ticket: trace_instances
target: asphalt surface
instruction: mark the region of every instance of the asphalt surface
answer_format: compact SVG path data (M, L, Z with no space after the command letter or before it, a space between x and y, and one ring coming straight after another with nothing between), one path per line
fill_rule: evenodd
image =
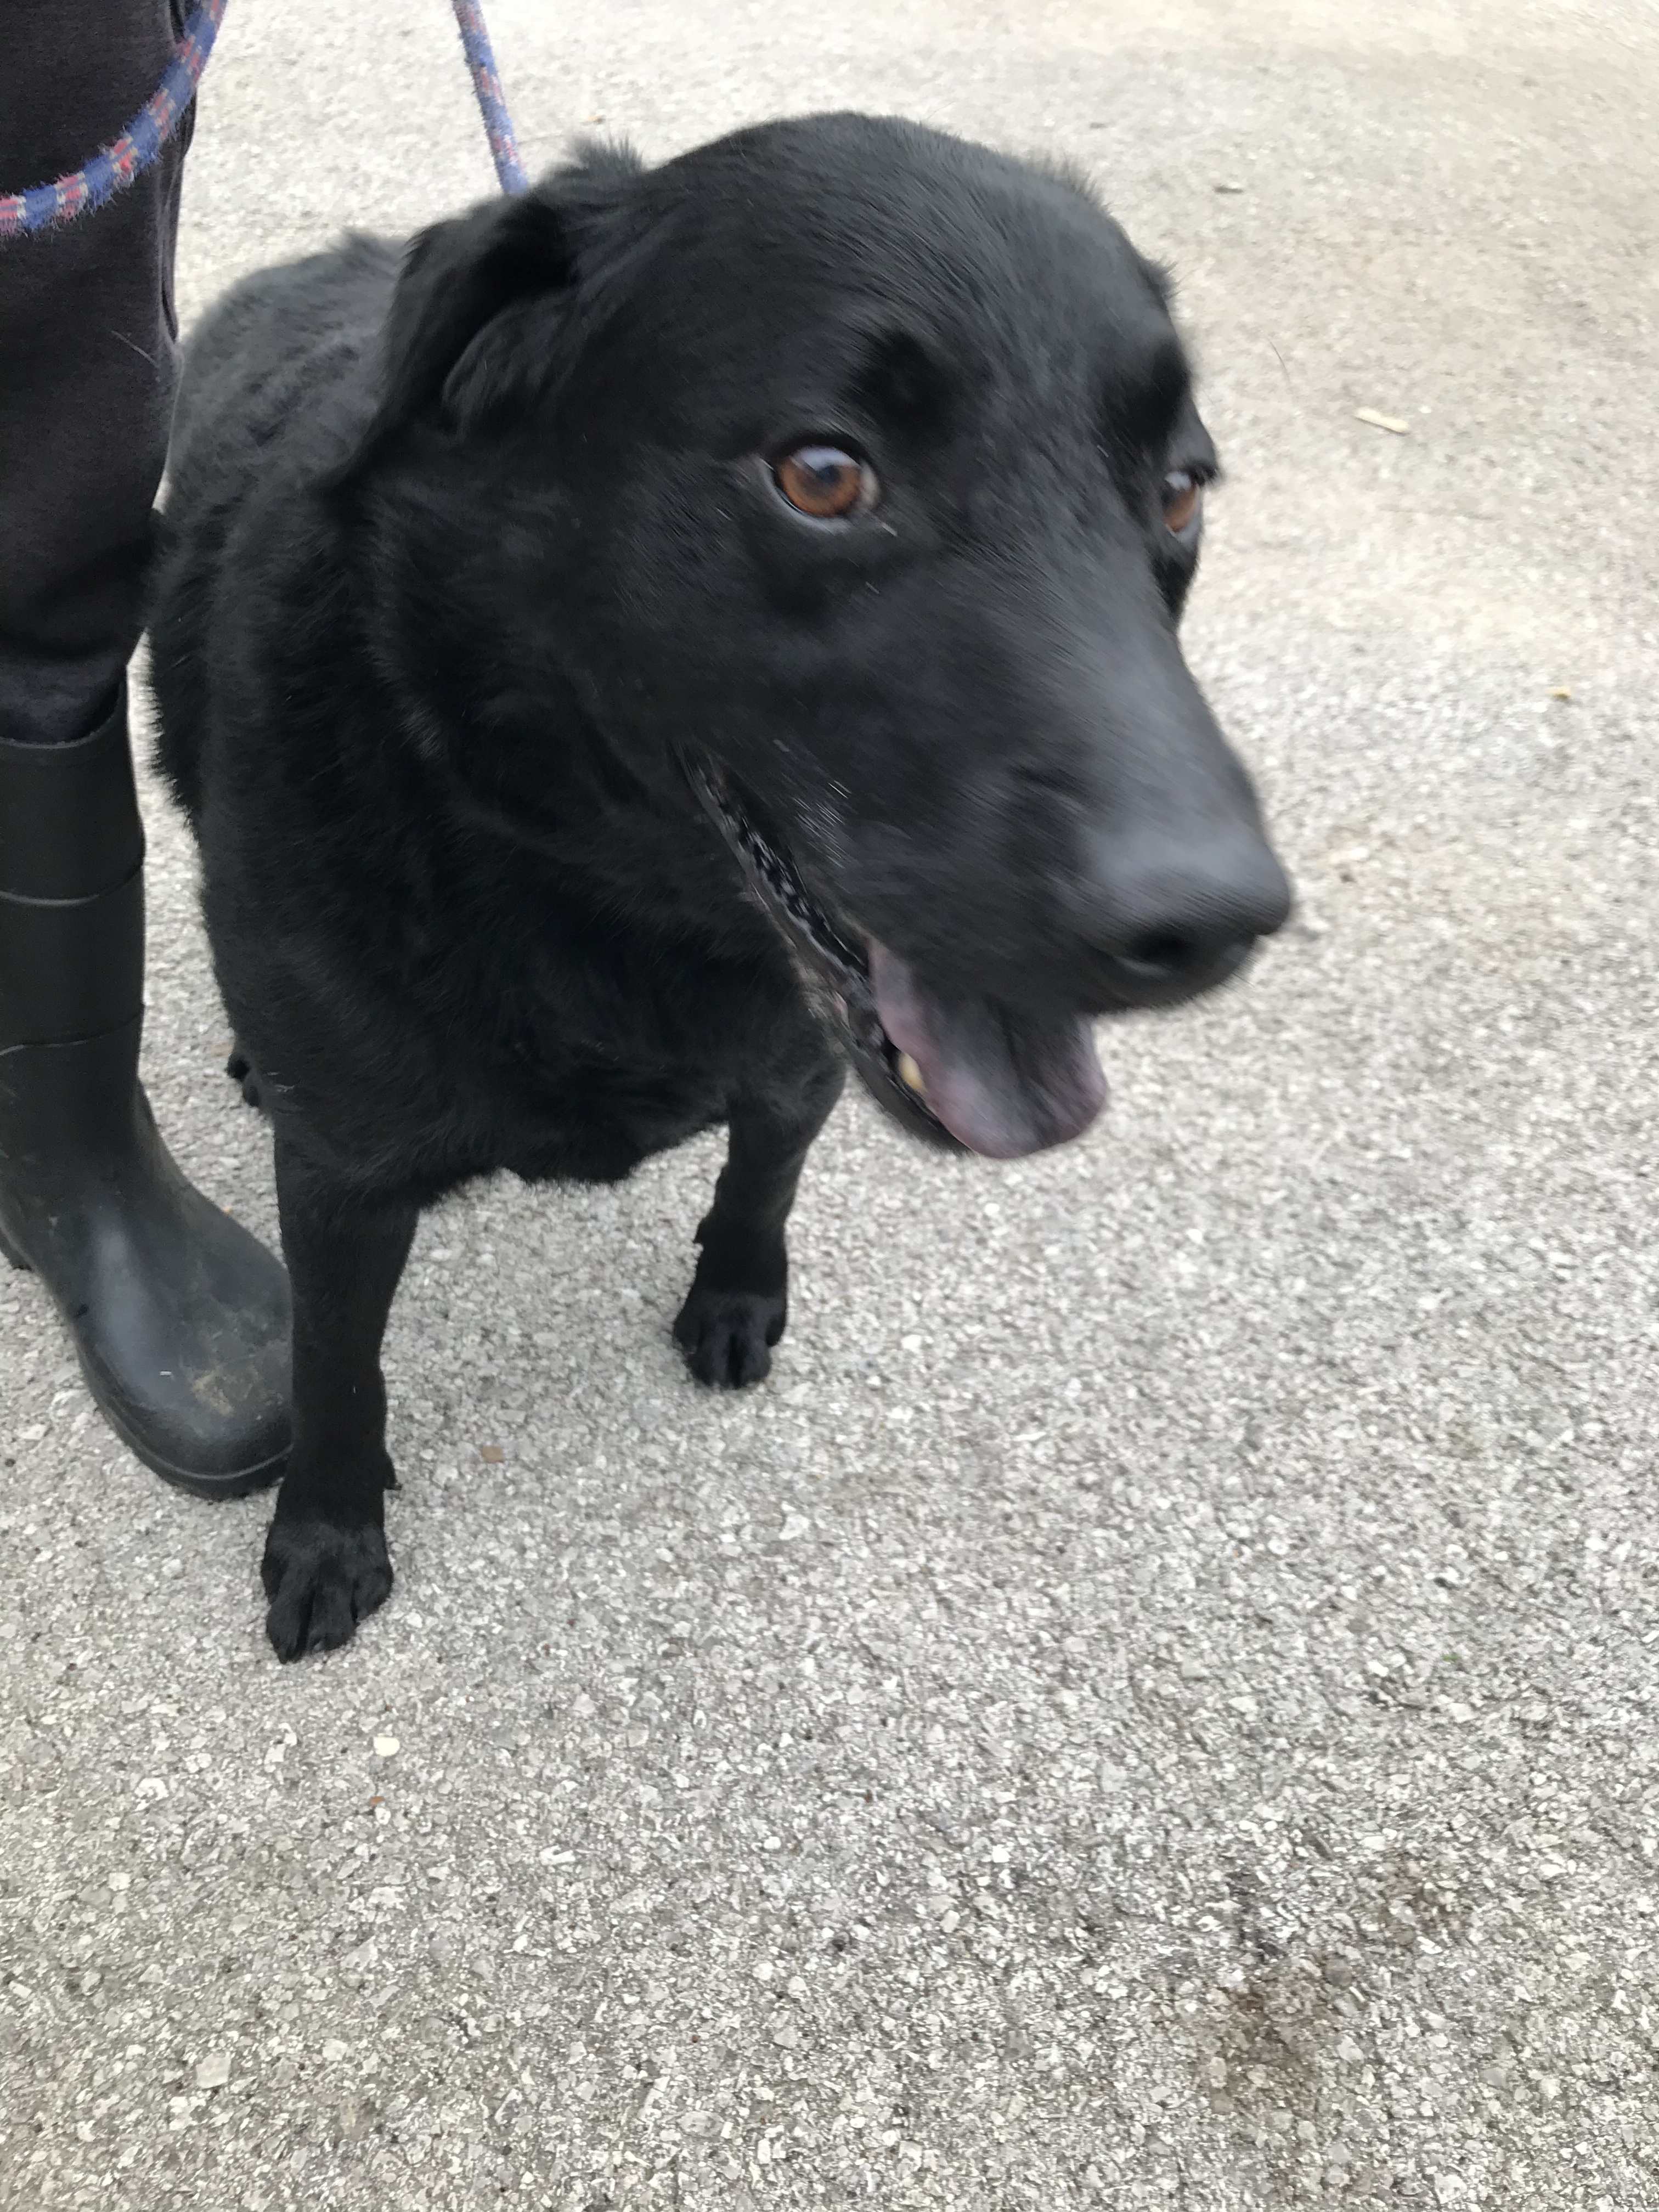
M741 1401L701 1395L667 1341L717 1152L700 1144L612 1193L481 1189L427 1219L392 1328L396 1594L346 1654L281 1669L263 1642L256 1571L265 1504L209 1509L164 1491L100 1429L37 1286L0 1278L0 2203L21 2208L611 2208L1517 2207L1597 2212L1659 2203L1656 1693L1656 762L1659 31L1646 4L949 6L645 4L583 11L492 0L492 29L527 149L544 159L589 117L659 154L761 114L839 103L894 109L1088 165L1140 245L1174 263L1229 471L1189 623L1192 657L1264 787L1303 917L1223 999L1109 1035L1109 1115L1084 1146L1010 1170L938 1163L849 1104L813 1156L797 1219L793 1326L771 1382ZM210 71L188 189L179 291L188 315L244 269L362 225L402 228L486 191L491 174L441 0L316 11L236 0ZM185 842L155 797L149 1077L164 1127L204 1188L270 1232L267 1144L228 1082Z

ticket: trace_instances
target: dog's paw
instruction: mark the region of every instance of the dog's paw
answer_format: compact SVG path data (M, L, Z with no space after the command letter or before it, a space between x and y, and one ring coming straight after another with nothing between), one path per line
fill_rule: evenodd
M262 1578L268 1600L267 1633L279 1657L286 1662L310 1652L336 1649L350 1640L357 1623L384 1603L394 1578L383 1531L378 1527L347 1528L319 1521L274 1522L269 1532L262 1565Z
M673 1325L673 1334L696 1379L712 1387L738 1388L758 1382L769 1374L771 1364L770 1351L783 1334L787 1310L783 1296L702 1289L694 1286Z
M239 1085L245 1103L257 1110L263 1106L262 1092L258 1079L240 1044L235 1044L226 1063L225 1072L228 1077Z

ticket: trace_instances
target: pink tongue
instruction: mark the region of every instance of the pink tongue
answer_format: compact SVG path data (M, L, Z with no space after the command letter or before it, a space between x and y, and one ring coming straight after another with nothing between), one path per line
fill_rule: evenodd
M885 1032L897 1049L911 1055L921 1074L927 1104L947 1129L970 1150L991 1158L1017 1158L1075 1138L1092 1123L1103 1105L1107 1086L1094 1049L1091 1025L1085 1017L1034 1014L989 999L945 998L924 983L904 961L872 939L869 955L877 1007Z

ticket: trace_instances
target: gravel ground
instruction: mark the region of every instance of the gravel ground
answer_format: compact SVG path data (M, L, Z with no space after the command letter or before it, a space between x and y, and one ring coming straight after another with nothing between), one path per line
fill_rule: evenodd
M1659 34L1649 6L1499 0L871 5L492 0L493 30L527 148L540 158L596 116L657 154L767 112L855 101L1086 163L1142 245L1174 262L1230 471L1189 625L1194 660L1263 783L1304 909L1242 988L1204 1006L1112 1031L1108 1124L1084 1146L1008 1170L937 1162L849 1103L813 1157L798 1218L794 1322L771 1382L737 1403L699 1394L667 1342L716 1152L699 1144L612 1193L479 1190L426 1220L392 1329L397 1593L347 1653L283 1670L264 1644L255 1571L265 1504L204 1509L157 1486L100 1428L36 1285L1 1279L0 2203L36 2208L666 2208L1510 2207L1602 2212L1659 2203L1659 1765L1654 1751L1656 1260L1656 307ZM488 190L490 173L441 0L313 11L237 0L210 76L188 194L180 289L188 314L244 269L362 222L400 228ZM155 797L149 1075L164 1126L207 1190L271 1231L267 1145L228 1085L185 842Z

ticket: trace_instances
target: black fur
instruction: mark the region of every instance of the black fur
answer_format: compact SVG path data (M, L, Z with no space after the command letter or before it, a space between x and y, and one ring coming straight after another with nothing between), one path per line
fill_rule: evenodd
M884 1107L935 1142L1013 1152L1075 1132L1097 1105L1082 1018L1183 996L1227 975L1286 904L1248 785L1182 663L1174 629L1197 556L1197 530L1167 526L1165 477L1214 471L1160 280L1076 182L907 125L836 115L751 130L649 172L624 154L591 149L531 192L427 230L405 251L368 239L246 282L210 315L188 351L153 627L161 761L201 841L207 926L239 1046L231 1070L274 1121L283 1237L295 1295L294 1443L264 1561L271 1638L284 1657L340 1643L389 1590L380 1337L421 1207L474 1175L616 1180L651 1153L724 1122L731 1141L675 1337L705 1382L744 1384L765 1376L786 1316L785 1224L802 1162L852 1063ZM846 521L811 520L781 495L772 465L800 445L836 445L873 468L877 495ZM924 1099L886 1027L909 1020L931 1061Z

